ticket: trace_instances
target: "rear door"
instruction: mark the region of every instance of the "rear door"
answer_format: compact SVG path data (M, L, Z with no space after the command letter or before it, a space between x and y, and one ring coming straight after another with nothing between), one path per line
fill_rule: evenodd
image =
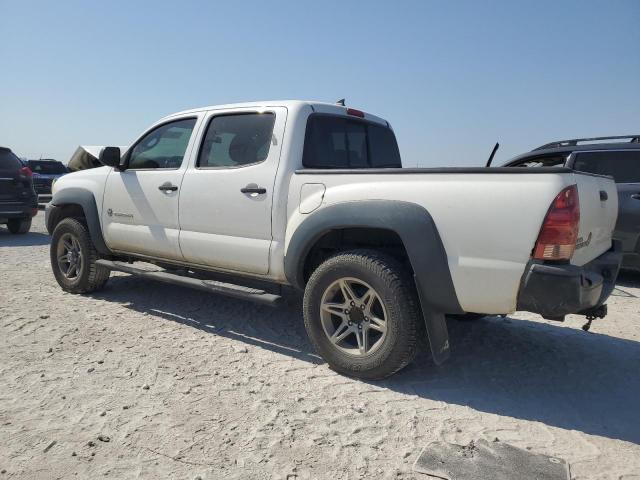
M267 274L269 270L269 255L272 238L272 206L275 177L279 162L287 111L285 107L270 107L261 111L248 109L210 112L204 121L196 158L185 174L180 197L180 246L185 260L190 263L253 274ZM285 204L275 208L286 208Z
M640 233L640 150L615 150L613 151L603 151L581 152L576 153L573 168L577 170L600 174L613 176L616 182L618 199L618 217L615 229L614 237L622 242L624 252L633 252L638 244Z

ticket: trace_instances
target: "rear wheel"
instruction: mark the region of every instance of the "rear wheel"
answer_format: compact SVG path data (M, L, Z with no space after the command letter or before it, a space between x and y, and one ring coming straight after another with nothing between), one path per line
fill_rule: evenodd
M52 237L50 252L51 265L55 278L63 290L73 293L87 293L101 289L106 283L110 274L109 270L96 264L99 257L85 225L76 219L72 218L65 218L55 227Z
M17 218L15 219L9 219L7 223L8 230L13 234L24 234L30 231L32 222L32 218Z
M422 322L419 312L415 290L410 277L400 263L393 258L374 251L356 250L336 255L320 265L310 278L305 291L303 308L306 330L315 349L327 362L331 368L343 374L366 379L379 379L391 375L410 363L416 353Z

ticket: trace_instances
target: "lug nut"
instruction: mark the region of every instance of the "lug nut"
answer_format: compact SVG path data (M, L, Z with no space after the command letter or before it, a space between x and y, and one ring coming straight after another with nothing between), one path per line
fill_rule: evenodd
M362 329L362 325L360 323L358 326L358 329L362 330L360 329Z
M353 301L351 301L350 304L352 307L355 306L355 302Z
M346 313L348 315L350 312L349 308L348 310L347 308L345 311L345 315Z
M369 317L365 317L365 321L368 322L369 322L370 318L369 320Z

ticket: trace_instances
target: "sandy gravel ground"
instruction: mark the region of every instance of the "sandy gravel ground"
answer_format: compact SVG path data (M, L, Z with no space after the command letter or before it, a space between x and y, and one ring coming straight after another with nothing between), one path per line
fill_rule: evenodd
M437 369L424 353L413 365L387 381L372 384L335 375L311 350L305 336L299 306L278 310L122 275L113 276L105 291L87 297L63 294L49 271L48 240L40 213L29 236L16 237L0 229L0 478L41 479L67 478L236 479L422 479L411 467L424 446L435 439L464 444L474 439L499 439L533 451L561 457L569 461L575 479L640 479L640 290L640 277L623 276L606 319L594 322L591 334L579 330L584 320L575 316L562 323L547 322L527 313L469 323L450 321L453 355L450 361Z

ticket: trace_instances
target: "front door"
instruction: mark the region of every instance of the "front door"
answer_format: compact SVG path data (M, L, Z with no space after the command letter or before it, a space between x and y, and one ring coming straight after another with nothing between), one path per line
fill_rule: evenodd
M283 108L270 108L266 111L242 111L212 112L205 120L202 138L196 160L185 173L180 200L180 246L186 261L191 263L246 273L267 274L269 270L269 254L272 237L271 213L274 183L278 165L287 110Z
M178 204L182 181L193 142L192 136L197 120L196 116L167 122L153 128L131 147L123 159L124 171L114 170L109 174L106 184L102 212L103 231L107 245L113 250L139 254L146 256L180 260Z

